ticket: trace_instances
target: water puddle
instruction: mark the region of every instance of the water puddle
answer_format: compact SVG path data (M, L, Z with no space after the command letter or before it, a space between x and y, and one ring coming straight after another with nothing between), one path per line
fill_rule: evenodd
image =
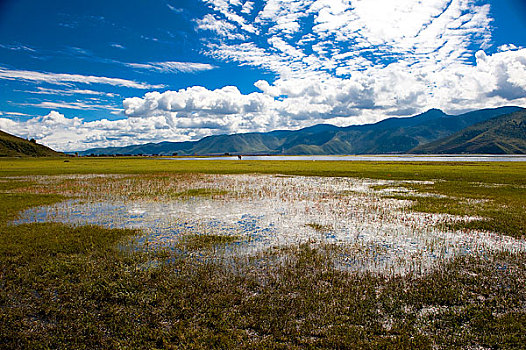
M128 193L112 193L111 189L103 190L104 185L99 184L100 198L92 193L90 197L73 199L49 206L38 207L23 212L15 224L31 222L60 222L76 225L93 224L111 228L130 228L142 230L146 233L137 239L139 247L173 247L183 235L228 235L241 237L240 241L230 244L223 250L213 252L224 257L253 255L272 247L287 247L307 242L332 244L340 248L335 256L337 265L346 269L394 274L404 274L410 272L424 273L443 261L458 255L469 254L482 255L489 252L500 251L526 251L526 241L489 233L452 231L445 228L446 223L475 218L436 214L415 213L408 210L409 201L383 198L380 191L373 191L372 186L390 184L397 188L396 182L344 178L290 177L263 175L208 175L185 180L184 188L207 188L223 194L216 196L189 196L178 198L161 196L155 200L148 198L136 199Z

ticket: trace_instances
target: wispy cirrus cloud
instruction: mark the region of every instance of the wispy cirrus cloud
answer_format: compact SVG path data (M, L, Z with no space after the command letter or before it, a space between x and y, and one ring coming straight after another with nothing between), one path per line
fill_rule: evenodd
M59 85L68 85L72 83L93 84L100 84L138 89L146 90L147 89L155 89L164 87L164 85L153 85L134 81L126 79L98 76L82 75L76 74L56 73L20 70L15 70L0 68L0 79L24 81L29 82L42 82Z
M202 18L196 20L197 28L202 31L210 31L219 36L225 38L232 40L245 40L246 36L239 32L237 26L231 23L225 19L221 19L212 14L207 14Z
M86 89L56 89L44 88L39 86L35 91L25 91L25 92L33 94L55 95L66 96L70 96L79 94L80 95L95 95L100 96L115 97L119 96L118 94L92 90Z
M87 101L77 101L73 102L57 101L44 101L36 103L22 103L18 105L37 107L39 108L52 109L61 109L84 110L97 110L118 111L122 111L122 110L112 105L97 103L98 101L93 102Z
M166 4L169 9L173 12L179 14L183 12L185 11L181 8L177 8L169 4Z
M32 115L24 113L18 112L2 111L4 112L0 112L0 115L4 115L10 117L32 117Z
M211 64L191 62L185 62L167 61L165 62L136 63L122 63L126 66L138 69L144 69L166 73L191 73L211 70L217 68Z
M114 48L121 49L123 50L127 48L123 45L118 43L111 43L110 46Z
M27 45L19 44L11 44L7 45L3 44L0 44L0 48L1 48L13 51L25 51L33 53L37 50Z

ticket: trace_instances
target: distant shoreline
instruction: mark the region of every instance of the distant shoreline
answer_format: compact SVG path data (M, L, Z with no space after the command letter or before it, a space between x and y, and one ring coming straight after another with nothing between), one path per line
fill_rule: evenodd
M453 154L435 155L422 155L403 154L399 155L263 155L242 155L242 160L279 160L288 161L292 160L303 161L393 161L408 162L412 161L433 162L449 161L450 162L493 162L510 161L517 162L526 161L526 155L495 155L491 154L469 155L457 155ZM171 160L235 160L239 161L237 154L236 156L206 156L184 157L164 157L158 159Z

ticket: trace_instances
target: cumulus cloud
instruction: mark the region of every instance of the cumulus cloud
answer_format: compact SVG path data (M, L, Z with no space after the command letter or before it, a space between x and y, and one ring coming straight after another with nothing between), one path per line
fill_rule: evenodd
M42 72L22 70L13 70L2 68L0 68L0 79L25 81L42 83L42 82L59 85L67 85L71 83L96 84L102 84L139 89L151 89L162 88L164 85L154 85L132 81L133 80L96 76L90 76L74 74L56 73Z
M38 142L60 151L77 151L97 147L121 146L131 144L151 142L161 139L177 141L189 138L186 136L176 135L163 117L142 118L133 118L117 120L110 120L104 119L96 121L87 122L80 118L75 117L69 118L56 111L52 111L45 116L35 117L22 122L6 118L0 118L0 129L24 138L35 138Z
M209 124L215 133L258 131L268 131L277 128L303 127L322 122L344 125L378 121L390 115L407 115L424 111L432 107L440 108L451 113L460 113L465 111L514 103L520 105L526 104L526 50L514 50L487 55L481 50L476 55L476 65L455 64L432 71L426 64L408 64L404 62L394 62L384 67L373 67L366 70L354 72L352 77L314 76L299 78L290 77L278 79L272 83L264 80L256 81L255 86L261 91L243 95L236 87L227 86L221 89L211 90L197 86L177 91L151 92L141 97L127 98L124 102L125 113L131 118L165 117L172 128L185 127L206 128Z

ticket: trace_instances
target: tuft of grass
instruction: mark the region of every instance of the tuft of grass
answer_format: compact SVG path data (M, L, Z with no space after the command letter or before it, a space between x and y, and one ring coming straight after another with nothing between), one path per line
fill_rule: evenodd
M330 232L332 229L333 228L327 225L323 225L318 223L308 223L305 225L319 232L324 233Z
M240 236L227 236L223 235L203 234L190 234L186 235L182 235L177 245L185 250L196 250L211 249L233 243L241 241L243 238Z

